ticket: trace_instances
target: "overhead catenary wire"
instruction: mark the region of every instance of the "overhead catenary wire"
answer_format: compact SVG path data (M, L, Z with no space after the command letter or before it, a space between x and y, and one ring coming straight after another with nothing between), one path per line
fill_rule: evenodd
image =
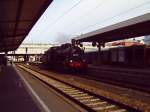
M81 29L81 32L79 35L84 33L82 31L84 31L91 27L95 27L93 26L100 24L98 23L103 23L104 22L112 19L119 16L131 11L132 10L134 10L140 7L149 3L150 3L150 1L146 2L135 7L127 10L116 15L112 17L110 17L106 19L102 20L104 21L97 22L93 24L89 25L88 26ZM75 34L77 34L77 32L72 33Z
M79 17L74 21L73 21L67 26L73 26L75 22L76 23L78 21L80 21L78 20L85 17L85 15L89 15L91 13L96 9L103 5L104 5L105 2L109 0L103 0L103 1L96 5L94 8L87 11L86 12L86 13ZM98 0L98 1L99 1L100 0Z
M87 0L81 0L74 5L68 10L56 19L54 23L52 24L51 24L51 28L54 28L52 26L53 26L59 22L59 20L63 19L63 17L70 13L72 10L73 9L79 5L80 4L82 4L80 3ZM97 4L94 8L87 11L86 12L86 13L81 16L77 18L78 19L70 23L71 25L72 27L74 23L81 18L85 17L84 16L89 14L90 13L91 13L96 9L101 6L107 1L109 0L103 0L103 1ZM98 1L99 1L100 0L98 0ZM64 29L65 29L65 28L64 27Z
M79 1L70 8L67 10L54 21L52 25L51 23L51 29L53 25L54 25L66 15L70 12L72 11L70 10L72 10L80 4L83 0L81 0Z

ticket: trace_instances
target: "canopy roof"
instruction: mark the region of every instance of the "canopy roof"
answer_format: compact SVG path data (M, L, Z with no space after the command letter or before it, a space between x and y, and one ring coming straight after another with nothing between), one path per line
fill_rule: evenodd
M2 52L16 50L22 42L29 32L33 26L46 9L50 4L53 1L51 0L0 0L0 52Z
M128 20L126 21L125 21L112 25L99 29L95 31L90 32L79 36L75 38L74 39L81 42L88 42L92 41L103 42L107 42L119 40L130 38L146 35L149 35L150 33L150 13L149 13L142 15Z

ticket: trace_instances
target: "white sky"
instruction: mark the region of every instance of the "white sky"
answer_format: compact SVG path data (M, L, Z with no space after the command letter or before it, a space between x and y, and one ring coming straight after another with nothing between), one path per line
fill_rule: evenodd
M105 27L119 22L148 13L150 13L150 0L54 0L32 29L29 34L24 41L24 43L64 43L70 41L70 39L76 36L77 35L79 35Z

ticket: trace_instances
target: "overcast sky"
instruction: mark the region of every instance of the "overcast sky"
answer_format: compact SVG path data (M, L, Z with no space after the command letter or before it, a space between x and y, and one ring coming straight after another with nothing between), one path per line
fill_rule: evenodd
M150 13L150 0L53 0L52 4L50 5L32 29L29 34L24 41L24 43L64 43L70 41L73 37L102 28L119 22L127 20L134 17L148 13Z

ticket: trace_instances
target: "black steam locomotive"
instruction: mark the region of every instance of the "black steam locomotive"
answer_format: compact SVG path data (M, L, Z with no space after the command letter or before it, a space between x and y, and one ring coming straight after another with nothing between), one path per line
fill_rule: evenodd
M71 45L73 44L66 43L68 44L63 44L60 46L51 47L50 49L46 51L44 55L42 57L42 61L45 66L49 68L51 68L55 70L71 72L73 71L77 72L81 71L85 71L86 67L86 63L84 57L84 49L83 51L80 47L76 46Z

